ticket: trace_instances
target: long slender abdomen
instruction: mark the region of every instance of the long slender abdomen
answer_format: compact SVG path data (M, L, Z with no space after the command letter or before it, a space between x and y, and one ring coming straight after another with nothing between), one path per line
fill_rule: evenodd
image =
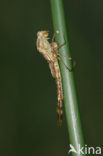
M54 64L55 74L56 83L57 87L57 96L58 100L57 107L58 123L58 126L61 126L62 122L62 116L63 112L62 107L63 107L62 103L63 97L62 82L61 77L59 65L57 60Z

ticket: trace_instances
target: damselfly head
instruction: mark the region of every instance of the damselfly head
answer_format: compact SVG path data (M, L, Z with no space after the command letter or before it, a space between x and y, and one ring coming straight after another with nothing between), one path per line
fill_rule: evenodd
M43 37L41 36L48 37L49 32L47 31L40 31L37 33L37 37Z

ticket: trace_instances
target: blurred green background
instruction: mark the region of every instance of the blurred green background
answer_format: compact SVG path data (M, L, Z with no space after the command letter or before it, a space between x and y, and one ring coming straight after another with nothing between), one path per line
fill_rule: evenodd
M56 106L57 102L55 82L52 77L47 63L39 53L36 48L36 33L40 30L49 30L53 34L53 30L50 6L50 0L41 1L43 0L31 0L27 1L21 0L1 0L0 3L0 156L49 156L64 156L68 156L69 144L67 128L65 117L65 112L63 118L63 124L61 128L57 128L57 123ZM69 38L70 48L72 56L77 63L77 65L74 70L77 91L81 118L85 141L88 146L103 146L103 68L103 0L96 1L92 0L88 0L84 1L80 0L64 0L64 5L68 31L69 33Z

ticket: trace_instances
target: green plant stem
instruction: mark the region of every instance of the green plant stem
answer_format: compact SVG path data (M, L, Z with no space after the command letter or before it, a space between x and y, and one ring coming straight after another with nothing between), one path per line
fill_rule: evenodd
M84 147L84 144L82 132L80 118L78 107L78 102L76 92L73 75L73 72L69 72L61 62L60 64L62 79L63 84L64 100L65 109L67 122L69 136L70 138L70 144L72 144L77 151L78 148L79 143L80 145L80 146ZM51 6L54 29L54 32L56 32L56 30L59 30L59 34L56 35L56 40L59 44L60 45L64 43L64 38L66 41L66 42L59 50L59 52L67 57L71 57L70 54L69 46L66 27L64 12L63 8L63 4L62 0L51 0ZM72 68L71 61L67 59L62 57L63 62L70 68ZM72 152L73 156L83 156L86 154L79 154Z

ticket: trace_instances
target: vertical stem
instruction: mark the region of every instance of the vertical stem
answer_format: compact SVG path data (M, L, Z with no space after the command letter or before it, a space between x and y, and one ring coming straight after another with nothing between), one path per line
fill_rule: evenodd
M78 152L78 147L80 143L80 147L84 147L84 144L82 132L80 118L78 107L78 102L76 92L73 75L73 72L69 72L63 65L63 64L60 63L61 72L63 84L64 100L66 116L67 121L68 131L70 138L70 145L71 143ZM64 43L64 39L66 40L66 44L59 49L59 52L64 55L68 57L70 57L70 53L69 46L68 37L66 27L64 12L63 8L63 4L62 0L51 0L51 6L53 22L54 27L54 31L59 30L59 34L56 35L56 41L60 44ZM72 68L71 61L70 61L67 59L62 57L63 62L70 68ZM72 152L73 156L84 156L86 155L81 153L83 152L79 153L81 154Z

